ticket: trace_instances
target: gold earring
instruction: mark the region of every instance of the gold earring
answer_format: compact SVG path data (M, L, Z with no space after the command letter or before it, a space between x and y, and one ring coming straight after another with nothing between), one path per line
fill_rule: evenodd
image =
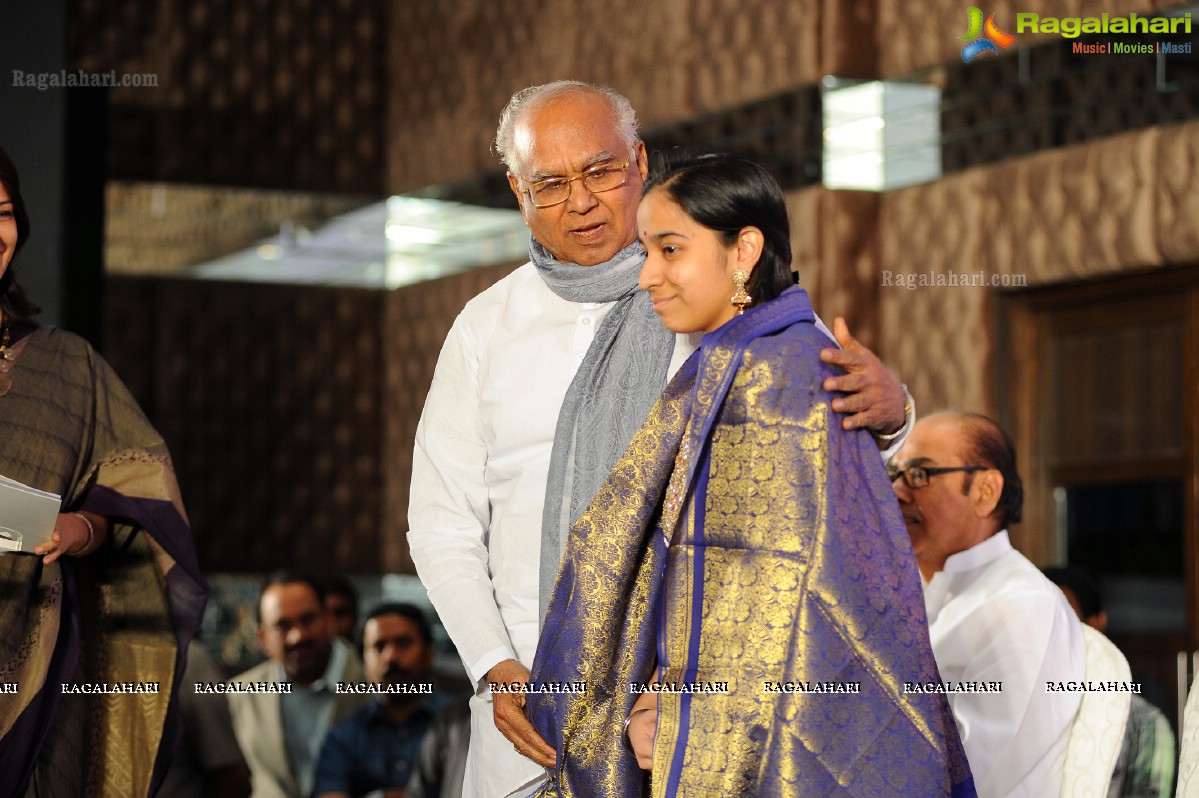
M746 291L746 284L749 278L749 273L743 269L737 268L732 275L735 288L735 292L729 302L738 308L737 315L743 314L746 307L752 303L752 298Z

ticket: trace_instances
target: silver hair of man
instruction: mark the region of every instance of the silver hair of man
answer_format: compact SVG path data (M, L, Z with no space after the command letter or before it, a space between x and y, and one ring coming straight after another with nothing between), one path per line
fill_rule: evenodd
M516 153L515 132L516 124L525 114L537 109L559 96L576 92L594 93L604 98L609 103L616 126L626 145L631 148L638 140L638 125L636 113L628 99L611 88L578 81L568 81L564 80L523 89L512 96L501 114L494 145L494 149L511 174L519 175L523 172Z

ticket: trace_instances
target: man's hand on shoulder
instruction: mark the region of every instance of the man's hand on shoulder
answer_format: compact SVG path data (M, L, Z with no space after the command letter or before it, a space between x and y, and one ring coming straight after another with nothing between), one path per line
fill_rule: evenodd
M865 428L877 436L895 433L904 426L906 415L905 408L906 400L902 384L874 353L852 336L844 319L839 316L834 319L833 333L841 348L825 348L820 354L822 361L842 367L847 373L824 380L823 389L847 394L832 400L833 411L843 414L842 427L847 430Z
M492 691L494 721L501 734L511 742L517 752L544 767L551 768L556 765L556 751L539 734L525 715L525 695L519 691L500 692ZM530 678L530 672L516 660L510 659L499 662L488 671L486 677L489 684L503 684L509 686L526 684Z

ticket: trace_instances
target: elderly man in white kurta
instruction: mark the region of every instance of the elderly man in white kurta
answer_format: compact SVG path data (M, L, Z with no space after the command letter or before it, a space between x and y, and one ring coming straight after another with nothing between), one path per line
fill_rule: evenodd
M416 437L407 539L420 576L478 691L472 701L472 731L463 796L499 798L538 782L556 754L523 717L521 696L489 693L489 682L527 682L546 600L560 560L566 525L584 508L671 376L699 342L664 330L636 283L645 254L637 241L635 212L647 170L646 151L637 136L635 115L627 100L613 91L565 81L525 90L515 95L502 115L496 143L531 235L531 261L469 302L454 324L443 347ZM905 424L905 393L895 378L838 323L839 348L824 354L850 371L826 389L853 392L833 403L849 427L866 426L883 439Z
M1068 737L1082 697L1077 693L1058 692L1050 686L1084 679L1085 649L1081 625L1059 589L1011 545L1006 526L1020 520L1022 489L1011 441L992 419L973 414L941 413L919 421L889 466L924 584L932 650L945 683L980 798L1045 798L1059 795Z

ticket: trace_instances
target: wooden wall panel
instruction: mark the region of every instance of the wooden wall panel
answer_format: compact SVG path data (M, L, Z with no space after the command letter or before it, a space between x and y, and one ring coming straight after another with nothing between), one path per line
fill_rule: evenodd
M978 266L990 274L1026 274L1029 286L1152 266L1161 260L1156 212L1156 182L1165 176L1158 172L1158 130L1148 129L1005 162L985 169L987 183L983 213L968 221L979 226L987 242L978 254Z
M73 69L154 76L154 87L118 87L110 90L110 169L116 178L367 193L383 192L384 102L389 89L384 56L389 4L381 0L294 0L284 3L267 0L163 0L107 2L72 0L70 61Z
M1154 180L1151 188L1154 192L1156 210L1155 219L1157 236L1162 260L1167 263L1182 264L1199 262L1199 122L1191 122L1158 128L1158 145L1154 165Z
M110 278L110 359L119 374L133 375L129 384L170 446L204 569L213 571L265 572L289 565L321 573L412 572L405 539L408 486L415 429L444 335L466 300L512 269L508 266L477 270L393 292L142 277Z
M821 188L810 188L788 195L788 209L791 223L794 267L799 273L800 285L807 290L820 317L831 327L836 316L844 316L853 335L869 347L879 346L881 328L877 311L879 289L878 221L879 195L871 192L831 191Z
M387 115L387 184L390 191L400 192L439 182L459 180L500 167L490 148L499 114L509 97L520 88L564 78L609 84L629 97L646 128L747 102L818 81L822 72L820 30L824 2L815 0L781 3L776 0L675 0L648 4L630 0L530 5L512 1L463 0L455 3L406 3L395 6L390 22L389 70L394 84L405 88L391 93Z

